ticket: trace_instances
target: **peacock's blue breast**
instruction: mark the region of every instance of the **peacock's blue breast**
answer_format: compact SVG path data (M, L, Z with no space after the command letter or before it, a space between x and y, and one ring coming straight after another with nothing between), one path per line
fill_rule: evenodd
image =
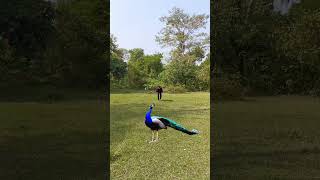
M145 122L146 126L149 126L147 127L151 128L153 124L150 113L147 113L145 118Z

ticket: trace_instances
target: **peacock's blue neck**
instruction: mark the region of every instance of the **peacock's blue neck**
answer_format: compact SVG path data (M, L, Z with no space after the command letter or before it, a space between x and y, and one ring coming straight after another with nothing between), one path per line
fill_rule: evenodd
M145 123L148 124L152 124L151 114L152 112L152 108L150 108L148 112L146 114L145 119Z

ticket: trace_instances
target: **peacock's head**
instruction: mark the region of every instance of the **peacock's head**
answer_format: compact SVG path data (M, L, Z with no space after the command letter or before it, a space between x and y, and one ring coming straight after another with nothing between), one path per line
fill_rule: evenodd
M150 106L150 109L152 109L155 105L153 102Z

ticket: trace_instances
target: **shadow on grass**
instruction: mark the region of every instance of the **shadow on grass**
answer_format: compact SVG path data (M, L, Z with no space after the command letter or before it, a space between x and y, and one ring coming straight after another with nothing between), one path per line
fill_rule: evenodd
M315 146L316 147L308 147L296 149L280 150L273 150L261 152L220 152L216 152L214 156L211 158L211 162L214 162L215 166L213 166L213 172L218 172L213 176L217 179L227 180L231 179L244 180L250 179L273 180L283 180L292 179L307 180L312 178L306 176L302 174L297 177L297 175L294 175L295 171L292 164L296 164L297 159L302 159L313 157L312 159L316 159L320 156L320 151L319 147ZM283 174L281 175L276 173L281 169L288 172L292 171L292 176ZM301 166L300 169L316 169L316 167L309 166ZM259 171L262 169L268 169L268 173L263 173ZM248 173L253 172L255 173Z
M312 147L292 150L275 150L267 152L252 152L226 153L219 153L217 152L214 158L215 160L216 161L220 159L232 159L241 157L242 158L264 158L269 157L271 160L272 156L274 158L278 158L280 159L286 156L296 155L315 154L320 154L320 148L316 146Z
M175 100L167 99L161 99L161 101L169 102L173 102Z
M6 137L5 142L0 147L0 155L1 163L5 164L5 166L0 166L0 179L30 179L34 180L51 179L104 179L107 156L105 150L106 138L104 134L95 132L93 133L74 132L65 135L59 134L45 134L36 136L14 137Z
M97 100L106 101L107 96L108 92L100 89L99 90L87 89L67 88L45 87L27 87L23 88L5 88L1 89L0 98L0 102L34 102L51 103L65 101L90 100Z
M253 102L251 103L255 102L259 102L258 101L256 98L246 97L240 97L238 98L211 98L211 101L214 103L220 103L235 102L249 102L247 103Z
M110 92L110 94L123 94L138 93L154 93L153 91L149 91L136 89L111 89Z

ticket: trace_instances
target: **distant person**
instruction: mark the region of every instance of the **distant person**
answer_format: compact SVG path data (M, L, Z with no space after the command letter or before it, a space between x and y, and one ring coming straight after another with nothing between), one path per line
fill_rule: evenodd
M162 96L163 90L161 86L158 86L156 90L156 91L158 95L158 100L161 100Z

